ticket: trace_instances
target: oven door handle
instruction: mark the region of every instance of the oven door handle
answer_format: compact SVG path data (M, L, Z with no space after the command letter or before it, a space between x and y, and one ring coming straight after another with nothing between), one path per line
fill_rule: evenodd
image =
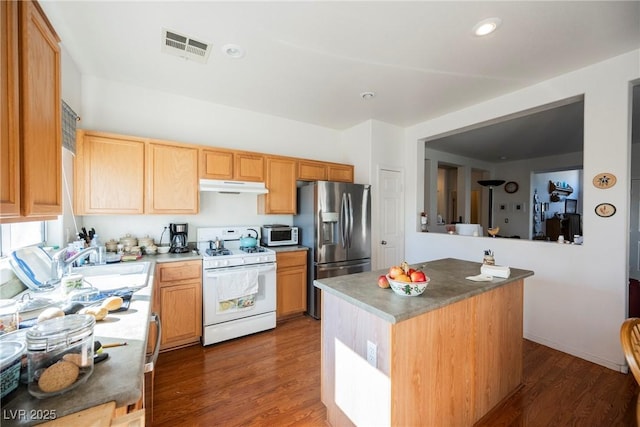
M223 268L209 269L205 270L205 274L207 278L214 278L222 274L229 272L241 270L257 269L259 273L265 273L277 270L276 269L276 263L268 263L270 264L252 265L238 266Z

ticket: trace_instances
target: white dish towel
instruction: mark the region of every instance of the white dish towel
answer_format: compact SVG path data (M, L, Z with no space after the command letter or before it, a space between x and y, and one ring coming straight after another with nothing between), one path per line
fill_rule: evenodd
M233 272L220 275L217 282L217 292L219 301L225 301L241 297L252 295L258 293L258 273L257 269L253 269L249 270Z
M507 266L489 265L483 264L481 267L481 274L495 277L504 278L508 278L510 275L510 268Z

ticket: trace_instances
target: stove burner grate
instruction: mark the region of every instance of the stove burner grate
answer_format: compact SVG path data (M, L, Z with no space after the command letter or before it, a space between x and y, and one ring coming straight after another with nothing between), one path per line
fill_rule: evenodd
M253 247L242 247L242 245L239 249L244 252L247 253L260 253L268 251L264 248L259 246Z
M208 256L222 256L231 255L231 251L228 249L223 248L219 249L214 249L210 248L205 251Z

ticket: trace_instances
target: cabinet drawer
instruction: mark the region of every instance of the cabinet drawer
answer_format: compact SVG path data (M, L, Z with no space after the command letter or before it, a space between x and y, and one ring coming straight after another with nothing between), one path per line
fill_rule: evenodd
M306 265L307 259L307 253L306 249L301 251L289 252L285 252L277 253L276 256L277 267L278 269L296 266L301 266Z
M200 261L194 261L192 262L185 262L171 263L158 265L158 282L172 282L193 279L201 279L202 266Z

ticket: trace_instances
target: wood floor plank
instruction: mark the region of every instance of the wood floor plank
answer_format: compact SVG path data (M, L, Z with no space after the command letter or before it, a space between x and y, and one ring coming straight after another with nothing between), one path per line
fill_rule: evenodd
M153 426L296 426L325 427L326 410L320 399L320 322L305 316L279 323L276 329L205 347L197 345L161 354L156 365ZM524 339L523 386L502 405L477 423L476 427L520 426L524 427L555 426L606 427L635 426L635 404L639 389L632 375L625 375Z

